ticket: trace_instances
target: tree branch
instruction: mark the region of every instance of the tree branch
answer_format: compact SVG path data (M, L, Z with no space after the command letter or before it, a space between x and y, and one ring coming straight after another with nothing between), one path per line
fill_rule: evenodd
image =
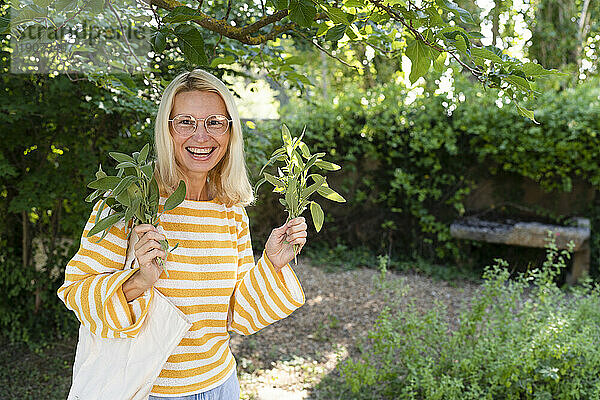
M474 77L481 82L484 83L484 81L481 77L481 71L476 69L472 68L460 59L455 53L436 44L428 41L423 36L418 30L414 28L409 24L407 24L403 16L390 7L382 4L381 0L369 0L374 4L381 9L385 11L395 20L400 23L405 27L414 35L416 39L422 41L426 45L440 52L446 52L457 61L460 65L469 70Z
M356 71L360 71L360 68L349 64L345 61L336 56L329 52L321 46L315 41L311 40L299 31L295 30L296 33L319 49L321 51L329 56L334 59L351 68L358 70Z
M256 32L263 27L280 20L286 16L288 12L286 9L263 18L253 24L242 27L231 26L226 20L219 20L199 11L197 13L197 18L191 20L195 23L208 30L248 45L259 45L275 38L280 34L286 31L292 30L297 24L291 23L275 27L269 34L253 36L250 34ZM170 11L179 6L186 6L177 0L143 0L150 4L166 10Z
M288 15L289 11L286 9L278 11L274 14L267 16L250 25L241 28L241 31L245 34L255 33L263 27L281 20Z

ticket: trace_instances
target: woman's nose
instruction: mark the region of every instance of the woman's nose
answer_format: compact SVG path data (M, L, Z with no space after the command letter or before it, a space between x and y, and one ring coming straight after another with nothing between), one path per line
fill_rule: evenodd
M197 126L196 130L193 135L194 136L198 139L202 139L205 140L209 138L210 136L207 131L204 125L204 124L199 122Z

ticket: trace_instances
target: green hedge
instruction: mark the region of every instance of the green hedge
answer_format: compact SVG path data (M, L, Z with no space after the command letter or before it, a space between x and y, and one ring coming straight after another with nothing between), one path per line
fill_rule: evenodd
M572 180L579 179L596 188L600 180L600 164L598 156L598 136L600 132L600 92L598 81L560 92L550 91L540 96L536 109L537 125L518 115L512 104L497 107L498 92L479 93L480 88L458 81L455 97L449 100L446 95L424 94L411 102L405 89L390 84L367 92L351 87L328 102L321 99L295 103L282 112L281 120L297 135L306 126L305 141L317 151L327 151L329 159L343 166L343 172L331 174L331 182L349 202L343 205L323 202L327 217L323 230L317 237L335 247L341 239L349 247L368 246L377 253L391 253L406 259L422 257L439 261L460 261L459 243L449 236L449 223L465 213L465 199L474 187L476 180L500 175L531 178L550 194L572 190ZM262 122L257 128L267 139L268 149L277 140L278 122ZM541 208L536 214L557 221L566 217ZM586 214L594 219L594 227L600 211L599 204L590 204ZM593 245L597 254L599 236L594 228Z

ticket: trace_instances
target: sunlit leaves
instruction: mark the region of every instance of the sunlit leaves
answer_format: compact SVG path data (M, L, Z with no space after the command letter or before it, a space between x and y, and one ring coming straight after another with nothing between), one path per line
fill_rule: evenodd
M191 63L199 65L204 65L208 64L208 59L205 53L203 37L199 29L194 26L185 24L181 24L176 27L174 31L175 35L181 43L180 47L186 57Z
M419 78L425 75L428 71L431 64L431 59L429 47L419 40L413 40L408 46L406 50L406 55L411 61L411 70L409 78L410 82L414 84L417 80Z
M290 0L289 14L289 18L294 22L302 26L306 27L310 27L316 15L317 10L312 1L306 0Z

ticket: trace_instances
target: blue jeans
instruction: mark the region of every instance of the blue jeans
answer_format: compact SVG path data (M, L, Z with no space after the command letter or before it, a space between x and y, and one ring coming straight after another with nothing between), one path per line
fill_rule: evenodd
M237 376L237 372L234 368L233 372L230 376L224 383L210 390L196 394L178 397L159 397L150 395L148 400L239 400L240 394L240 388Z

